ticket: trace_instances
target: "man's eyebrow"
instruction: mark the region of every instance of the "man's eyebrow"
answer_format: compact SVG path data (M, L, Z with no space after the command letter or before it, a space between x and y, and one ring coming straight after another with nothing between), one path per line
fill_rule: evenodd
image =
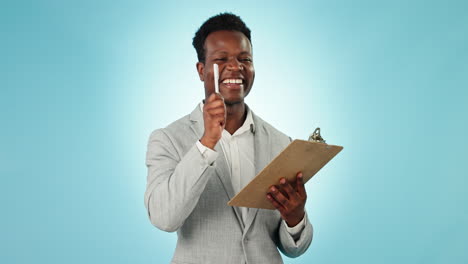
M220 55L224 55L228 54L226 51L216 50L212 53L215 54Z
M245 52L242 52L238 55L247 55L251 56L251 53L247 51L243 51Z
M212 54L212 56L223 55L228 55L228 52L219 50L218 51L214 51ZM251 53L247 51L242 51L244 52L239 53L239 55L247 55L251 56Z

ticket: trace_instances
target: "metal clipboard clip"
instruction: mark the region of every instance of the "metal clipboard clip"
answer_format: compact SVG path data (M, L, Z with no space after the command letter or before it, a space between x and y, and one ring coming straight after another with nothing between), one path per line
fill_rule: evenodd
M323 138L320 133L320 129L318 126L315 130L310 136L308 140L309 141L313 142L326 143L326 142Z

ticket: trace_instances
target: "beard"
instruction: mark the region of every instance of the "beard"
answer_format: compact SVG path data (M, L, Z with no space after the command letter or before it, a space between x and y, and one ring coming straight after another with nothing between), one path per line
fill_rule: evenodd
M237 104L241 104L243 101L244 100L240 100L234 101L226 100L223 102L227 105L225 106L233 106Z
M244 102L245 97L248 95L248 91L247 93L243 93L246 91L243 91L242 94L240 94L236 96L231 96L235 98L224 98L224 102L226 106L234 106L239 104L243 104Z

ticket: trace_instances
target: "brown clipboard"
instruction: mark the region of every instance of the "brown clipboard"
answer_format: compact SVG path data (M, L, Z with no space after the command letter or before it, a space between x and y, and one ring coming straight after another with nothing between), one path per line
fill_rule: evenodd
M334 157L344 148L340 146L326 144L320 135L320 130L318 127L308 141L302 140L294 140L277 156L249 183L235 196L227 204L231 206L270 209L275 209L266 197L269 187L278 183L281 177L285 177L290 182L295 181L298 172L303 172L304 182L309 180Z

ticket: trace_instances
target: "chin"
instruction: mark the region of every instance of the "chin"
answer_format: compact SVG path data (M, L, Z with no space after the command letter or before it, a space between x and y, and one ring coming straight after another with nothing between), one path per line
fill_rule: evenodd
M224 102L227 106L230 106L242 103L243 101L243 99L233 100L229 100L225 99Z

